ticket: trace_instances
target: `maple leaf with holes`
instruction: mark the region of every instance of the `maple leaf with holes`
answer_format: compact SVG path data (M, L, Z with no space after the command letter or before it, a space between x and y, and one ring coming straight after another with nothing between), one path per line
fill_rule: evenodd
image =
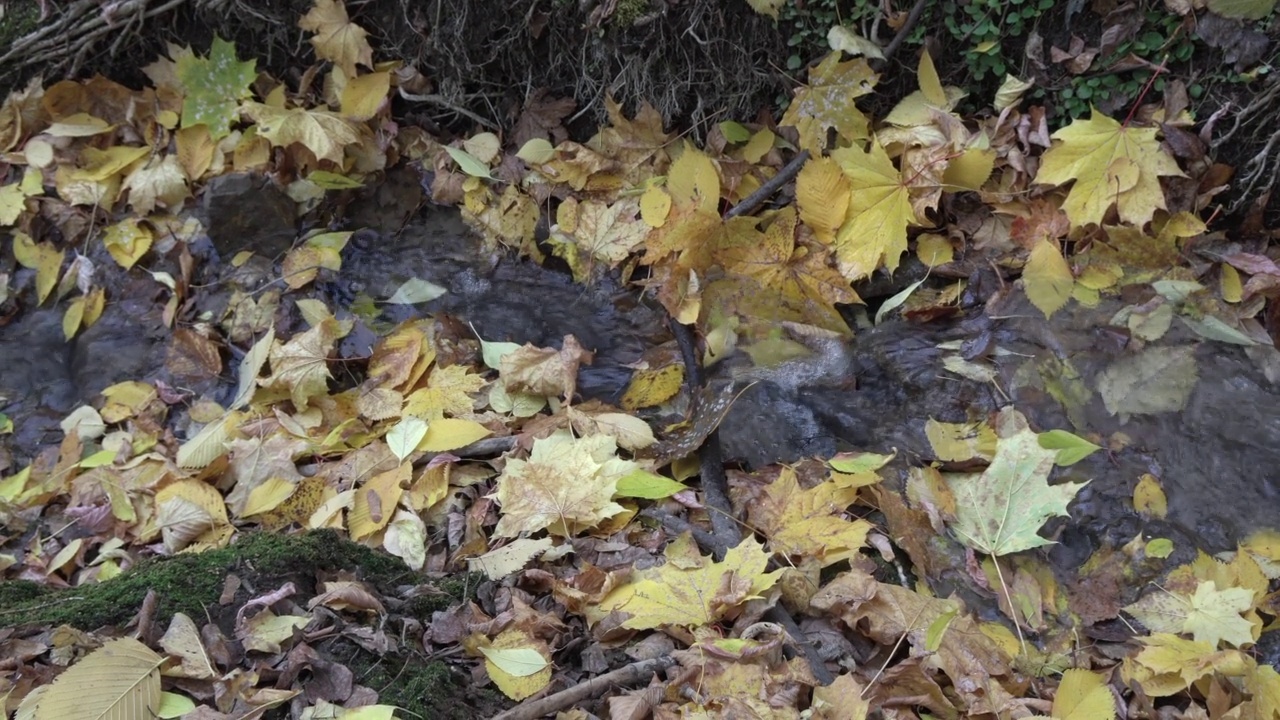
M1186 177L1157 139L1155 128L1138 128L1122 124L1094 109L1089 120L1078 119L1052 135L1058 142L1044 154L1034 182L1053 185L1073 183L1062 207L1073 225L1101 224L1108 210L1116 205L1121 221L1141 226L1151 220L1155 210L1167 208L1159 176Z
M873 72L863 57L840 63L842 53L837 51L828 55L820 64L809 71L809 84L798 89L781 122L781 126L794 126L800 134L800 147L809 150L817 158L826 147L828 129L834 128L844 141L857 141L868 137L869 122L866 116L856 107L854 100L871 92L879 76Z

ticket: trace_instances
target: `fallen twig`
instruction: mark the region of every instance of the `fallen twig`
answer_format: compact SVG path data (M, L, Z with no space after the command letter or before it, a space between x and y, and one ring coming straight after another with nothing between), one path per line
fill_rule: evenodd
M920 18L926 5L926 0L916 0L916 2L910 11L906 20L889 44L882 53L886 61L890 59L901 47Z
M772 178L750 195L725 213L724 218L727 219L750 213L776 192L780 188L796 176L810 156L809 150L802 150Z
M637 662L583 682L538 700L524 703L510 710L494 716L493 720L532 720L578 705L584 701L597 696L616 686L631 686L645 682L655 673L676 665L676 659L670 655Z

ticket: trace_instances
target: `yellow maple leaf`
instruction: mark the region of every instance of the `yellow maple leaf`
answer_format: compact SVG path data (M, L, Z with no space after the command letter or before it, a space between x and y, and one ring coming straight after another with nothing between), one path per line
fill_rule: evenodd
M1156 128L1137 128L1124 125L1094 109L1089 120L1078 119L1053 134L1053 139L1060 141L1044 154L1035 182L1054 185L1074 182L1062 207L1073 225L1101 224L1107 211L1115 204L1121 221L1140 226L1151 220L1155 210L1166 208L1166 203L1158 176L1184 176L1176 162L1156 141Z
M779 555L816 557L823 567L851 558L863 545L872 525L864 520L848 521L841 516L854 501L858 493L858 487L843 487L830 479L810 489L801 489L794 469L784 466L776 480L767 487L761 497L749 505L749 522L768 537L770 550Z
M406 398L402 414L430 420L440 418L446 414L455 415L470 413L475 406L470 394L478 391L486 383L482 377L469 371L467 367L460 365L453 365L445 368L438 367L431 372L427 387L415 391Z
M613 501L618 480L640 467L635 463L616 458L616 442L605 434L575 439L568 431L558 431L547 438L535 441L529 460L509 459L492 496L501 505L502 515L494 531L499 537L513 537L521 533L547 529L554 534L570 537L624 511L622 506Z
M282 109L261 103L251 103L243 104L242 110L256 122L258 134L267 139L276 147L286 147L293 143L298 143L310 150L318 159L325 159L341 164L346 146L355 144L361 139L355 129L344 119L338 115L327 111L300 108Z
M367 31L350 21L344 3L333 0L315 0L312 9L299 21L298 26L302 29L317 34L311 41L319 58L332 61L345 72L347 77L356 77L356 64L373 68L372 49L367 40Z
M750 279L751 284L741 288L742 292L734 309L747 316L756 315L775 320L793 320L836 330L846 327L833 307L837 303L855 303L861 301L845 279L829 263L829 251L797 242L798 221L794 207L787 207L778 213L764 233L752 230L743 237L739 234L733 246L724 250L721 254L727 273Z
M851 198L846 221L837 234L836 250L841 274L852 280L868 276L882 263L891 271L895 270L901 256L907 249L906 227L916 221L907 185L882 146L874 140L866 152L856 146L838 149L831 154L849 179Z
M553 231L553 236L564 242L573 244L588 257L588 264L574 268L575 277L583 279L592 275L594 262L603 262L607 268L612 269L629 257L632 252L642 245L649 234L651 228L639 218L639 202L633 198L625 198L611 205L590 201L579 202L575 228L569 233Z
M698 554L689 536L685 535L672 542L666 553L669 562L661 566L637 573L637 581L620 587L600 601L599 610L606 613L615 610L631 615L622 625L634 629L648 629L668 625L687 627L700 627L734 615L747 601L759 597L777 582L782 572L765 573L769 556L758 541L751 537L727 551L723 562L715 562Z
M868 138L869 119L855 106L854 99L871 92L878 78L863 57L840 63L841 52L837 51L828 55L820 64L809 71L809 84L799 89L779 124L796 127L800 136L799 146L818 156L826 148L828 128L834 128L843 140L852 142Z

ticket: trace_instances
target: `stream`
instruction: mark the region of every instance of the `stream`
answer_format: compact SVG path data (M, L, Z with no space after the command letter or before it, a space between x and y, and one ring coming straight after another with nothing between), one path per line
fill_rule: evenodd
M1057 472L1061 480L1090 480L1071 507L1071 518L1050 524L1062 543L1052 552L1055 565L1075 568L1102 544L1120 545L1141 533L1172 538L1183 545L1223 551L1257 528L1276 526L1280 480L1280 388L1266 377L1255 358L1273 358L1275 351L1204 341L1178 324L1154 345L1184 348L1194 357L1198 377L1184 411L1117 417L1108 412L1096 391L1099 375L1124 352L1106 328L1121 304L1110 300L1091 310L1072 304L1047 321L1015 291L992 322L973 313L921 325L896 318L857 333L850 350L850 377L843 383L788 387L765 381L752 386L737 399L720 428L727 457L751 468L849 449L899 453L898 467L929 462L933 454L924 430L928 418L949 422L982 420L1011 402L1040 430L1061 428L1101 441L1123 432L1128 444ZM670 339L661 308L608 279L585 288L561 272L501 254L485 253L453 209L430 207L410 216L411 202L393 213L379 200L354 209L350 218L384 215L395 220L358 230L343 252L343 268L298 291L284 292L274 318L280 335L304 328L290 301L315 296L341 316L360 295L386 299L405 280L416 277L437 283L449 292L428 304L380 306L386 325L423 313L448 313L486 339L557 347L571 333L596 359L581 371L578 389L585 396L616 402L631 374L629 367L645 349ZM205 395L227 402L238 355L226 349L197 368L173 360L183 333L200 330L181 323L177 332L167 329L160 315L168 292L144 272L123 273L100 248L89 252L110 299L102 319L68 343L61 334L62 307L33 308L30 303L0 331L0 410L14 420L15 432L0 436L0 470L9 475L63 436L57 423L79 404L96 402L101 389L124 379L161 380L186 400ZM237 269L225 262L236 248L219 239L199 238L189 248L197 262L192 299L198 317L221 318L236 287L262 295L280 273L264 256ZM941 343L967 340L986 332L996 351L979 360L995 370L995 382L970 381L944 369ZM1145 472L1159 478L1170 501L1167 521L1142 520L1132 509L1133 487ZM339 350L344 358L366 357L377 333L360 322ZM1063 382L1065 366L1079 375L1080 400L1066 410L1048 389ZM30 294L31 272L16 266L6 249L0 269L12 273L15 292ZM151 269L177 273L177 249L153 262ZM240 247L256 247L252 233L240 233ZM174 434L186 431L179 418Z

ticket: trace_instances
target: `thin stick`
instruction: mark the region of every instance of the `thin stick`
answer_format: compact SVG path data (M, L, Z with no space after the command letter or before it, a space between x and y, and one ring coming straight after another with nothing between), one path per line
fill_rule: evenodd
M737 205L725 213L724 218L727 219L751 213L781 187L795 177L810 156L809 150L802 150L771 179Z
M919 20L927 3L926 0L917 0L915 4L910 11L906 20L889 44L882 53L886 62L896 53L906 40L912 30Z
M533 720L569 708L606 692L615 686L631 686L647 681L653 674L676 665L676 659L668 655L661 657L638 662L585 681L561 691L535 701L523 703L512 709L494 716L493 720Z

